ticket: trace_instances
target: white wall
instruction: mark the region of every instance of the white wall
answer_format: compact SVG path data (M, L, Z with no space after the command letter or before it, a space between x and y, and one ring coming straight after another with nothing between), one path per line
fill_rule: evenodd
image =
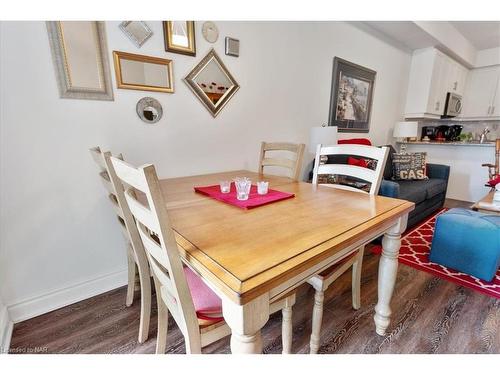
M393 124L402 118L410 61L409 55L345 22L217 22L221 34L214 47L242 87L215 120L181 80L212 46L201 35L201 22L196 24L197 57L192 57L164 52L161 22L148 22L155 35L139 50L118 30L118 22L106 22L109 52L119 50L174 59L175 94L167 94L117 89L113 78L115 100L111 102L59 99L45 25L41 22L1 22L1 109L0 160L1 166L0 291L4 296L13 320L18 321L125 283L125 259L124 244L87 149L96 145L122 153L133 164L152 162L162 178L244 168L256 170L261 140L279 140L308 143L309 128L327 122L333 57L338 56L377 71L369 138L376 144L390 143ZM145 125L135 114L135 103L143 96L156 97L164 107L164 118L155 126ZM240 39L240 58L223 55L225 35ZM341 138L350 138L353 134L342 134Z
M500 63L500 47L497 47L493 48L485 49L477 51L475 66L476 68L495 65L499 65Z
M0 354L4 353L8 351L10 342L13 325L8 312L7 307L3 302L0 296Z

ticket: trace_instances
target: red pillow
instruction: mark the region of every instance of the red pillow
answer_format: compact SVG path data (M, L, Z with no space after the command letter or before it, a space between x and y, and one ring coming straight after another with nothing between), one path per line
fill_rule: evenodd
M497 178L491 180L487 182L487 186L488 185L492 187L493 187L497 186L495 185L500 183L500 176L495 177Z
M353 144L366 145L371 146L372 144L370 140L365 138L354 138L352 139L338 140L338 144Z
M368 167L367 163L365 159L357 159L349 156L347 162L350 165L358 166L361 167L366 168Z

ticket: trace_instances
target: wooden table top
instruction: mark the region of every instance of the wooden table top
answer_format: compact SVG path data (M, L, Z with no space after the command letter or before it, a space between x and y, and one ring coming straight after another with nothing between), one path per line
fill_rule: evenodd
M221 173L166 179L160 181L170 218L182 256L209 282L216 285L223 293L235 302L243 304L294 276L320 261L328 258L363 236L413 209L415 204L407 201L347 191L295 181L284 177L262 175L247 171L233 171ZM270 181L269 188L296 194L294 198L247 210L224 203L194 192L194 187L218 184L222 180L228 180L238 176L250 177L253 183L260 180Z

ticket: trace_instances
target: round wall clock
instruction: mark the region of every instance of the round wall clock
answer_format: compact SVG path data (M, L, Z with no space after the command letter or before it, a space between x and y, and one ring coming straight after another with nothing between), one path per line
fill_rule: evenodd
M202 25L202 34L205 39L206 40L211 43L213 43L217 41L219 33L217 28L214 22L208 21Z

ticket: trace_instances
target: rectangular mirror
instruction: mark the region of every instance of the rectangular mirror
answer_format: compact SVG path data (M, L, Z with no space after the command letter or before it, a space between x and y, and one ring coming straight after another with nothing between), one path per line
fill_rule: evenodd
M210 112L215 117L240 87L213 49L205 57L188 75L184 80L190 88Z
M105 33L104 22L88 21L51 21L46 23L55 71L61 98L105 100L113 100Z
M173 93L174 91L173 83L172 60L148 56L133 54L124 52L114 51L113 53L116 77L118 88Z
M194 56L196 55L194 21L164 21L163 23L165 44L165 51L176 53Z
M153 33L146 23L142 21L123 21L119 26L120 28L131 41L139 48L151 37Z

